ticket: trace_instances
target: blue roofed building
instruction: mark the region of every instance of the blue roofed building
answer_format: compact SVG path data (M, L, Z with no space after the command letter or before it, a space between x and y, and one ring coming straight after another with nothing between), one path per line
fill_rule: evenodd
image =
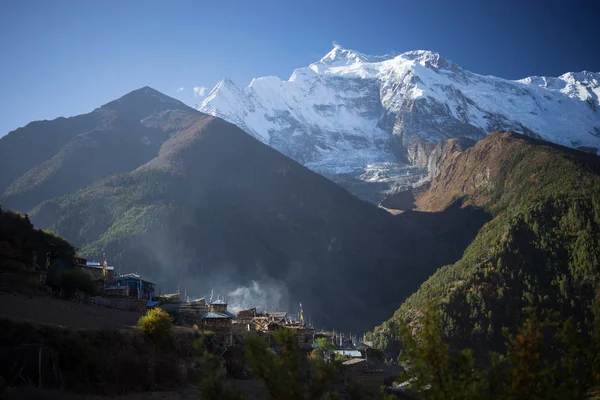
M120 275L117 280L117 285L121 287L126 285L129 289L128 291L130 296L135 297L139 299L146 299L150 300L154 298L155 294L155 284L143 278L139 275L134 273L130 273L128 274Z

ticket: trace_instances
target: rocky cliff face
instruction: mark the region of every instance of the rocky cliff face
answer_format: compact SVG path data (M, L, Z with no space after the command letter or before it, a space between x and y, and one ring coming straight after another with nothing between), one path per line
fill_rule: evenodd
M443 168L447 167L447 163L449 158L453 157L454 154L458 152L463 152L474 145L476 141L466 138L456 138L452 139L441 141L435 146L429 154L426 160L427 164L426 166L429 173L429 177L433 180L441 174Z
M583 147L596 153L600 147L600 74L589 72L567 73L557 78L545 77L532 77L514 81L471 73L436 53L428 51L412 51L396 56L370 56L336 46L318 62L294 71L288 80L271 77L256 78L245 88L239 88L229 80L223 80L213 89L199 108L203 112L217 116L235 124L258 139L316 171L336 181L362 197L381 198L388 192L409 186L423 176L428 154L440 139L463 137L478 140L495 130L508 130L571 147Z

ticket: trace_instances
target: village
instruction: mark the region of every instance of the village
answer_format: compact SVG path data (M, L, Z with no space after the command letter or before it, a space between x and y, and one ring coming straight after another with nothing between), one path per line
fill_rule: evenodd
M93 297L79 291L74 297L74 301L81 302L96 306L141 312L154 308L160 308L172 315L174 326L189 327L211 334L211 347L217 356L231 359L227 353L235 354L235 349L241 346L246 336L256 334L266 337L271 345L275 345L274 332L281 328L294 332L299 348L308 352L319 347L318 342L327 341L329 350L321 354L327 362L334 359L341 360L345 371L345 380L352 382L368 393L378 393L384 382L384 373L380 360L369 360L369 354L372 350L370 343L355 335L323 330L317 331L310 322L306 323L301 303L298 314L292 314L285 311L270 311L260 310L255 307L230 312L227 300L224 296L212 294L208 296L193 300L179 292L163 294L157 292L157 283L149 280L136 273L117 273L116 267L108 265L105 255L103 262L91 262L76 254L73 258L73 267L89 272L98 290Z

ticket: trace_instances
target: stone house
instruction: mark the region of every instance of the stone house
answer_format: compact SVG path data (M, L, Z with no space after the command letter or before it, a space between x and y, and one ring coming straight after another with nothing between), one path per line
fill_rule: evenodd
M209 310L201 319L201 328L206 331L211 331L215 333L215 340L220 343L232 344L233 334L233 330L232 328L234 316L227 311L227 302L220 298L210 303Z
M368 368L366 359L362 358L354 358L343 362L344 370L344 381L346 385L352 385L357 387L366 393L376 395L380 393L381 386L384 384L384 372L381 370L373 370Z

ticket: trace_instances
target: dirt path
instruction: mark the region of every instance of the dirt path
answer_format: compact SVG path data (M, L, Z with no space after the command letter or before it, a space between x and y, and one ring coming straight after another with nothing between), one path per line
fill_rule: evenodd
M17 294L0 293L0 317L36 323L42 323L77 329L121 329L135 326L141 314L136 312L99 307L46 297L33 297Z

